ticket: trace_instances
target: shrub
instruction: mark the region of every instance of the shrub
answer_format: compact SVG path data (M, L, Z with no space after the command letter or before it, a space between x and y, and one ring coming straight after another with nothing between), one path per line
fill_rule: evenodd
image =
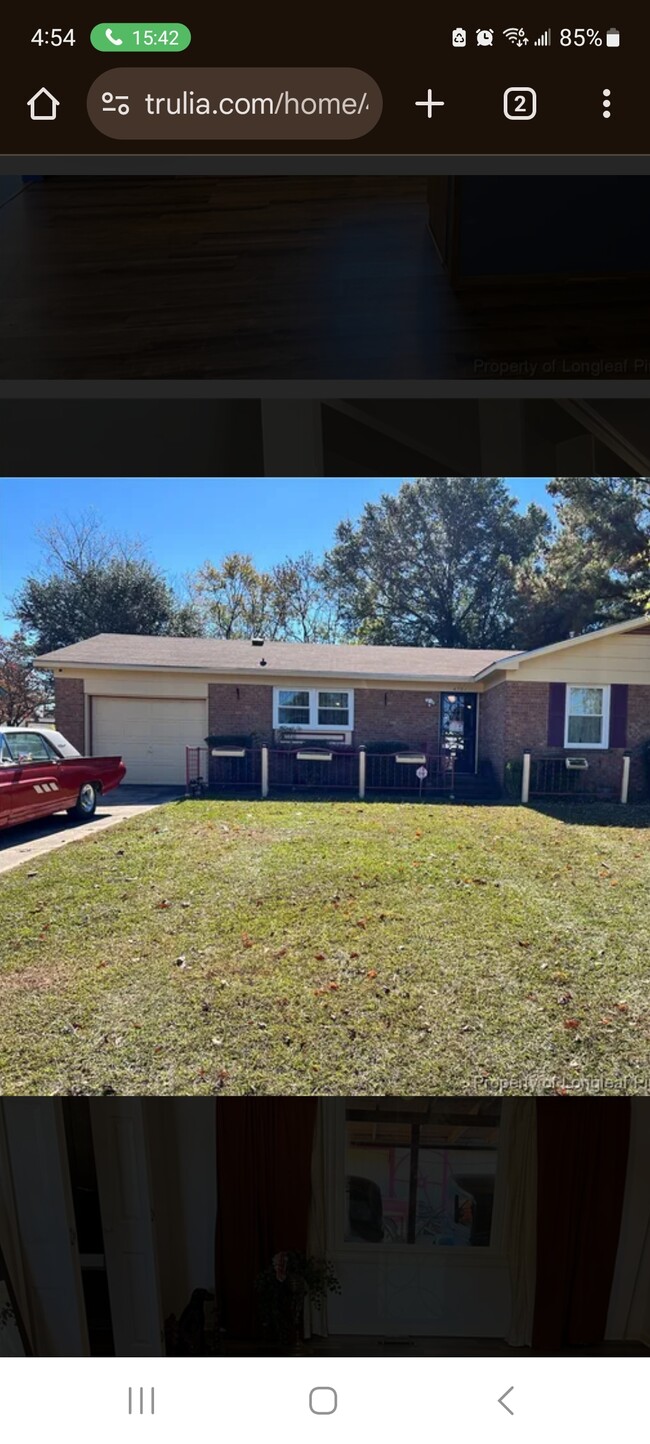
M520 759L511 759L506 763L505 770L505 792L508 797L520 799L521 797L523 769L523 761Z
M646 790L650 796L650 738L645 742L643 751L645 774Z
M365 748L368 754L395 754L404 752L423 751L428 750L424 747L415 747L413 743L409 743L401 741L389 741L383 742L379 741L365 744Z
M237 736L231 735L210 735L204 739L207 747L223 747L230 746L235 747L252 748L255 744L253 734Z

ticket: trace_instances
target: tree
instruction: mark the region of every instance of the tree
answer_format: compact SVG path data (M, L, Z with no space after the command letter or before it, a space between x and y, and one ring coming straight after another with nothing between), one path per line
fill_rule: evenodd
M46 699L46 687L43 680L34 673L33 652L23 634L18 631L8 638L0 638L0 722L7 726L20 726L32 720L37 710Z
M338 599L330 595L322 566L310 553L278 563L268 571L258 569L250 554L230 553L217 564L206 562L194 578L193 593L206 630L212 636L227 639L264 635L268 640L335 641L341 633Z
M556 522L541 558L521 571L518 584L520 603L520 633L522 646L541 646L574 633L584 632L628 618L650 608L650 478L615 477L561 477L550 482L548 492L557 499Z
M250 554L230 553L217 565L206 561L196 575L193 586L194 596L208 634L222 639L249 638L253 635L264 635L272 640L277 634L277 620L274 607L274 585L270 573L258 570Z
M349 634L363 642L419 646L472 647L498 647L516 644L517 578L521 566L538 554L551 525L545 511L533 504L522 515L501 478L432 477L404 483L396 496L383 495L377 503L367 503L359 522L343 521L336 530L336 543L325 559L325 571L331 590L338 595Z
M22 629L34 638L34 650L38 653L48 652L102 632L114 632L160 635L198 635L201 629L198 615L191 604L181 602L164 576L143 554L139 542L130 544L104 532L93 513L74 521L55 522L41 534L45 547L43 574L28 577L13 600L14 614Z
M279 629L284 639L305 642L333 643L341 639L343 632L340 598L331 592L323 565L309 551L294 560L288 559L276 565L272 571L275 610Z

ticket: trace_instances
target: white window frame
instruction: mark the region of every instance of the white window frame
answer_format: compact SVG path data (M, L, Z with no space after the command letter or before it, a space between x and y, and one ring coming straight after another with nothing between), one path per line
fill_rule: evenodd
M573 684L567 684L566 689L564 739L564 748L581 751L588 750L609 750L611 686L598 683L581 682ZM572 690L584 690L586 689L600 690L603 695L602 726L601 740L596 743L570 742L568 738L570 711L570 702Z
M277 729L287 728L292 731L297 731L331 733L335 731L351 732L354 727L354 688L332 684L331 686L312 688L297 686L273 686L273 726ZM284 723L279 721L280 693L285 691L300 691L308 693L310 718L309 723ZM346 693L348 700L348 722L322 724L318 723L318 698L321 692L335 692Z

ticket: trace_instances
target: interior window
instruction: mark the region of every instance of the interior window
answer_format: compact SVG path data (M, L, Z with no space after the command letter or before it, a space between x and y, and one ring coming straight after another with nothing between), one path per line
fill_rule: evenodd
M13 760L6 740L4 734L0 733L0 765L5 764L9 764L13 762Z
M40 734L33 732L26 731L12 733L10 740L11 754L15 762L44 761L52 761L57 760L56 753L49 746L45 738Z
M416 1099L395 1104L392 1100L358 1100L346 1109L346 1171L345 1242L356 1244L467 1247L490 1245L500 1119L500 1101L467 1099Z
M601 687L569 687L567 695L567 732L566 739L567 745L580 745L593 746L606 745L605 730L605 689Z

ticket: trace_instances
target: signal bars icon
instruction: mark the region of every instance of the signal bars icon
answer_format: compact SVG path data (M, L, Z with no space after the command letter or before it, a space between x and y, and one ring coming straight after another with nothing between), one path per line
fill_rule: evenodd
M551 44L551 29L549 28L543 32L540 36L534 43L534 47L549 47Z

